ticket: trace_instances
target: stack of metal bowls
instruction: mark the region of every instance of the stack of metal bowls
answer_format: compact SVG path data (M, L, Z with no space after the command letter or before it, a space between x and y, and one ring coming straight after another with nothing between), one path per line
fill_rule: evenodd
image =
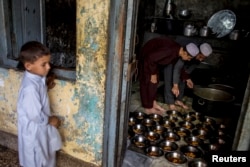
M142 153L147 156L152 157L159 157L164 156L169 163L176 164L185 164L189 166L194 166L197 164L206 164L204 158L209 152L221 150L230 149L229 145L232 143L230 136L227 135L227 127L223 123L219 123L213 118L205 116L200 113L192 111L185 113L174 110L167 110L164 116L156 114L147 114L137 111L130 113L128 125L129 134L128 137L131 142L130 149Z

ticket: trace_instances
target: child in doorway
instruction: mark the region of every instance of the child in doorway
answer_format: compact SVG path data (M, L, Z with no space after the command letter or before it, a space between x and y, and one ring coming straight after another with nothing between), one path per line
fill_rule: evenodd
M62 144L60 135L57 129L60 125L60 121L58 117L51 115L48 93L47 92L47 85L46 77L49 72L50 68L50 57L51 57L49 49L39 42L35 41L30 41L23 45L20 52L19 59L25 69L19 92L18 100L17 104L18 122L18 143L19 161L21 166L26 167L56 167L56 151L60 149Z

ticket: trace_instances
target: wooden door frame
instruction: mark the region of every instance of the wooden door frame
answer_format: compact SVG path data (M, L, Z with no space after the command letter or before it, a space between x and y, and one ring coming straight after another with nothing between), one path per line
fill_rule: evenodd
M110 11L109 24L109 30L108 35L109 41L107 62L106 83L105 109L104 118L104 135L102 167L116 167L121 166L124 156L126 148L127 140L127 125L129 101L130 93L131 81L127 81L127 69L128 65L132 60L134 49L135 37L136 29L137 13L139 2L139 0L111 0L110 9L113 9Z

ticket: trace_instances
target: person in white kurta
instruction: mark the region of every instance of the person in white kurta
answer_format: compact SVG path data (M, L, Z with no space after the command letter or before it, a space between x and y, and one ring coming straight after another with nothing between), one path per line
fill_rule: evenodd
M19 58L20 67L24 66L24 74L19 91L17 106L18 122L18 149L20 166L25 167L56 167L56 151L60 149L62 145L61 137L57 129L60 125L60 121L58 117L51 115L50 105L47 90L47 84L51 89L51 82L53 85L53 80L49 82L49 78L46 83L46 77L51 69L50 64L51 55L49 49L41 43L37 41L30 41L23 45L20 51Z
M62 144L60 135L55 127L47 123L51 114L47 90L46 81L45 83L46 78L25 71L21 85L19 95L17 107L18 115L18 145L19 157L20 165L24 167L55 167L55 155L56 151L60 149Z

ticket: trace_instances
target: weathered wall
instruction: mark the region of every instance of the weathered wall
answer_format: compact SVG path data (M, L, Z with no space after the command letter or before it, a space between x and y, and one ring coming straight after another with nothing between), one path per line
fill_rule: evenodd
M107 32L109 9L109 0L89 0L85 1L77 0L77 54L76 81L74 82L56 79L56 87L49 91L49 93L53 114L58 115L61 119L63 123L59 129L63 139L63 147L61 151L74 157L100 166L102 162L103 127L104 102L105 92L105 78L107 46ZM16 104L19 87L23 72L2 68L0 68L0 130L17 135L17 121Z

